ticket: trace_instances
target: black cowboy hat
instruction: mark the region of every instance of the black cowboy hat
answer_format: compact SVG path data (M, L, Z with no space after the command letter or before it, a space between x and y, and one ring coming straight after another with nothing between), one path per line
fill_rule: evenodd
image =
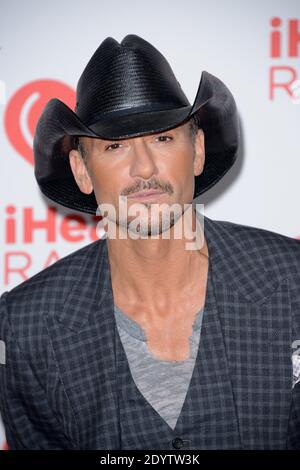
M86 66L77 84L75 112L60 100L55 98L47 103L38 121L34 135L33 148L35 163L35 176L42 193L52 200L64 206L87 213L96 214L98 205L93 191L89 195L81 192L74 178L69 161L69 153L72 148L70 136L78 135L113 140L121 139L164 131L183 124L196 114L198 126L203 129L205 137L205 164L202 173L195 177L195 185L194 198L210 188L228 171L235 161L239 145L239 125L236 105L232 94L222 81L206 71L202 71L200 82L193 105L190 104L165 57L151 44L137 35L129 34L119 43L112 37L106 38L97 49Z

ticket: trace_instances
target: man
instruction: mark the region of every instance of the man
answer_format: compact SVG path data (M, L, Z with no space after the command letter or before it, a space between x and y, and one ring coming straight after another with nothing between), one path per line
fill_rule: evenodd
M297 346L300 335L300 241L270 231L223 221L215 221L200 215L192 200L218 182L235 162L239 144L239 132L236 105L231 93L219 79L203 70L194 104L190 105L165 58L150 43L135 35L128 35L119 43L112 38L105 39L91 58L78 82L75 113L57 98L49 101L39 121L34 138L35 175L42 192L51 199L67 207L93 214L99 209L105 220L106 237L70 254L1 296L0 337L6 346L6 361L1 366L1 409L10 449L273 449L300 448L300 391ZM174 235L180 227L184 229L178 238Z

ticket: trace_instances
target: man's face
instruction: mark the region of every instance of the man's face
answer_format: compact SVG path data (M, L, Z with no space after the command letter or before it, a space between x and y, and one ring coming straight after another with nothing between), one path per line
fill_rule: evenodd
M119 216L119 197L123 196L127 203L127 212L133 204L139 203L150 209L153 204L162 204L170 206L176 203L182 207L181 216L184 209L184 204L189 204L193 201L194 187L194 177L200 174L203 170L205 157L204 144L204 133L200 128L194 138L191 136L189 122L168 131L126 139L113 141L87 137L81 137L81 142L85 151L85 163L79 150L72 150L69 155L70 164L75 179L81 191L89 195L93 190L98 204L112 204L116 211L116 223L122 225L122 221ZM152 213L152 233L160 233L169 227L163 225L163 210L159 218L154 221ZM162 193L146 197L139 197L133 194L152 189L158 190ZM178 220L173 217L169 225L170 227ZM129 222L137 216L128 216L127 228Z

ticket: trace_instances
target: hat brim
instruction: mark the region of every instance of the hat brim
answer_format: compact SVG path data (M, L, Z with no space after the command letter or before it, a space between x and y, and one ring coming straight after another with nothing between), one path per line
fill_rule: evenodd
M42 193L52 200L66 207L95 215L97 208L97 203L94 193L86 194L81 192L74 178L69 161L69 153L71 149L70 136L77 135L104 139L115 140L139 136L164 131L181 125L192 117L196 112L199 120L199 126L203 129L205 137L205 163L203 171L200 175L195 177L195 185L194 198L206 191L221 179L233 164L237 156L240 136L238 116L235 101L231 93L224 83L216 77L203 70L193 105L179 108L157 111L148 111L142 108L116 111L113 116L105 115L92 125L88 126L64 103L56 98L49 101L43 111L36 128L33 145L35 164L35 176Z

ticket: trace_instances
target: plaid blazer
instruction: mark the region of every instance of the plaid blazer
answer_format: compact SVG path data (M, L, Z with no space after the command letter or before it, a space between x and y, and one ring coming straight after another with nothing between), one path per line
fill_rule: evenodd
M197 359L183 407L174 431L156 412L138 390L131 376L127 359L118 334L113 312L113 297L106 240L98 240L68 255L1 296L0 301L0 338L6 345L6 362L0 365L0 408L10 449L172 449L176 448L201 449L300 449L300 381L293 386L293 341L300 340L300 241L271 231L225 221L218 221L205 217L204 226L210 257L204 317Z

